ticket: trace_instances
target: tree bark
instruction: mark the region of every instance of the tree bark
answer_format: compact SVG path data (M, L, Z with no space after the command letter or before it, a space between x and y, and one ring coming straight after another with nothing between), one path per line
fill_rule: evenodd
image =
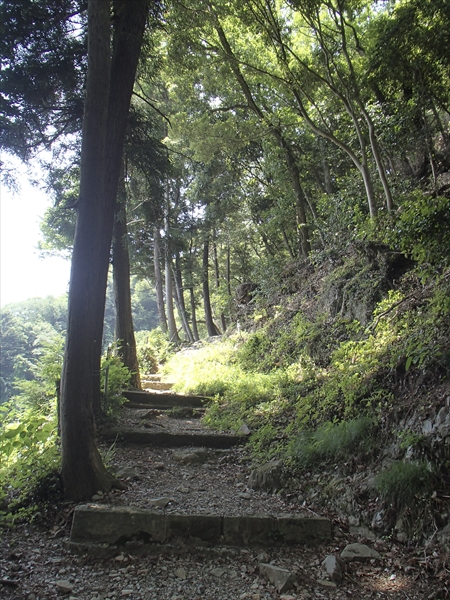
M203 269L203 294L205 319L208 335L211 337L220 335L220 332L213 321L211 304L210 300L209 283L209 238L206 238L203 248L203 259L202 263Z
M70 280L66 346L62 377L60 414L61 428L62 479L67 498L76 502L89 499L99 490L106 492L117 482L104 466L95 442L94 403L100 396L99 377L104 310L115 205L125 131L134 80L148 9L148 0L121 0L119 17L116 27L112 63L110 57L110 0L88 0L88 69L82 139L80 189Z
M137 390L141 389L139 369L133 323L130 286L130 268L128 248L128 237L126 215L125 185L122 178L120 184L113 233L113 285L116 317L115 330L115 337L119 344L118 353L123 363L131 371L130 387Z
M192 344L195 340L191 328L190 328L186 311L183 295L183 291L181 283L179 277L176 276L174 271L173 276L174 290L175 292L174 296L175 302L181 323L187 340Z
M159 230L157 226L154 227L154 264L155 282L156 300L158 313L159 325L164 334L168 332L168 328L166 314L164 304L164 294L162 277L161 266L161 239Z
M179 339L177 327L175 319L174 310L173 289L171 255L170 256L169 239L170 234L169 219L169 186L167 182L166 187L166 211L164 227L165 227L165 281L166 303L166 307L168 326L169 340L175 343L179 343L180 339Z
M192 326L192 330L194 338L194 341L199 341L199 335L197 323L196 312L195 298L193 286L189 288L190 298L191 316Z
M220 290L221 285L220 276L220 272L218 256L217 247L216 242L214 242L213 247L214 263L215 281L217 290ZM227 327L226 320L225 316L223 312L221 312L220 317L221 324L223 333L225 332Z

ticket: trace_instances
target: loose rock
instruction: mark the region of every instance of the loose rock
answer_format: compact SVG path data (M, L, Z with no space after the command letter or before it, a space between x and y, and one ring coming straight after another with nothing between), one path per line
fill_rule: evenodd
M274 565L265 563L261 563L259 566L260 572L263 575L274 585L279 593L282 593L292 588L294 583L295 578L293 574L289 570L278 567Z
M375 550L370 548L363 544L358 543L354 543L346 546L341 553L340 557L344 560L349 561L359 561L363 562L367 561L371 559L380 559L381 557L379 553Z
M279 460L274 460L263 465L252 472L249 479L249 486L254 489L274 490L280 487L280 481L283 463Z
M338 558L334 555L328 555L324 560L321 565L323 574L328 577L332 581L336 583L341 582L343 577L342 568L341 564Z

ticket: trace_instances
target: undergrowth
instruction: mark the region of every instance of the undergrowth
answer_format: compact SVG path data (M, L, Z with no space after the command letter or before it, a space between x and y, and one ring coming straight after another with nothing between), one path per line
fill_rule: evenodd
M423 461L414 462L410 461L396 461L376 476L375 486L386 502L393 506L398 510L402 510L406 505L412 507L421 501L431 498L436 480L436 476L429 464Z
M58 335L44 343L36 361L32 366L33 380L19 380L14 383L17 394L0 406L0 525L9 525L19 520L30 520L38 516L43 517L47 511L52 512L57 504L63 499L63 493L60 475L60 452L58 432L57 399L63 352L63 337ZM121 364L116 355L108 353L102 358L102 406L106 416L113 414L122 401L122 392L129 379L129 371Z
M301 432L291 440L288 446L288 455L296 468L309 468L324 462L335 461L357 453L366 452L373 448L375 442L376 424L374 418L365 416L355 420L345 421L335 424L330 422L318 427L315 431L307 430Z
M439 377L448 377L450 350L450 275L444 273L423 281L413 272L405 276L395 291L390 291L376 306L371 319L366 325L321 313L312 316L299 306L295 315L278 308L263 311L260 301L256 309L253 331L249 333L241 331L199 349L180 352L167 361L165 369L176 382L178 391L208 395L211 399L204 420L205 424L218 429L235 431L245 422L251 430L249 442L255 458L259 462L278 456L300 465L342 458L358 449L364 451L374 440L375 424L382 421L395 410L398 392L409 378L434 373Z

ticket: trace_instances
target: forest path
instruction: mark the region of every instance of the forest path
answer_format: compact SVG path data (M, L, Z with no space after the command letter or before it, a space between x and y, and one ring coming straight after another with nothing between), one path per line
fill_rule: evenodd
M418 567L418 553L383 540L368 541L352 536L346 523L334 515L318 515L317 498L310 496L298 485L294 493L275 493L252 488L252 461L245 444L221 447L160 445L127 442L122 438L99 442L105 462L127 486L127 490L114 490L108 494L96 494L90 503L78 506L66 505L56 514L48 530L26 523L4 533L0 546L0 593L6 600L37 600L65 598L76 600L256 600L367 599L411 600L445 598L438 578ZM159 429L194 436L206 433L199 420L202 408L185 406L176 419L173 408L129 407L122 410L120 424L127 429ZM356 562L349 557L355 543L370 554Z
M331 538L331 521L301 508L301 504L283 501L279 496L249 487L250 459L245 448L246 435L233 435L206 429L200 421L207 398L174 394L168 385L160 381L145 382L148 391L127 393L128 403L124 405L118 424L100 431L102 439L114 444L115 473L118 478L127 481L128 490L111 493L107 499L98 494L93 500L102 505L91 504L76 508L71 535L72 548L90 552L113 553L120 547L146 552L159 551L161 544L177 547L189 545L230 546L234 547L303 544L314 545Z

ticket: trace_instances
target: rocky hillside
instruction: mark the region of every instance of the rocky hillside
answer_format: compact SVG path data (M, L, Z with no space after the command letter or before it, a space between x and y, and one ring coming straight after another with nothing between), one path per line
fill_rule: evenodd
M207 361L203 371L191 365L197 360L190 352L187 372L181 357L169 366L177 371L179 388L214 395L205 422L227 429L248 426L255 465L272 461L258 485L309 500L328 510L355 532L368 538L392 536L401 543L448 540L448 451L450 440L450 311L450 271L422 267L384 245L356 243L342 253L329 253L304 262L290 264L274 281L241 294L237 308L237 329L213 344L217 351L214 358L205 358L206 347L198 353L198 362Z

